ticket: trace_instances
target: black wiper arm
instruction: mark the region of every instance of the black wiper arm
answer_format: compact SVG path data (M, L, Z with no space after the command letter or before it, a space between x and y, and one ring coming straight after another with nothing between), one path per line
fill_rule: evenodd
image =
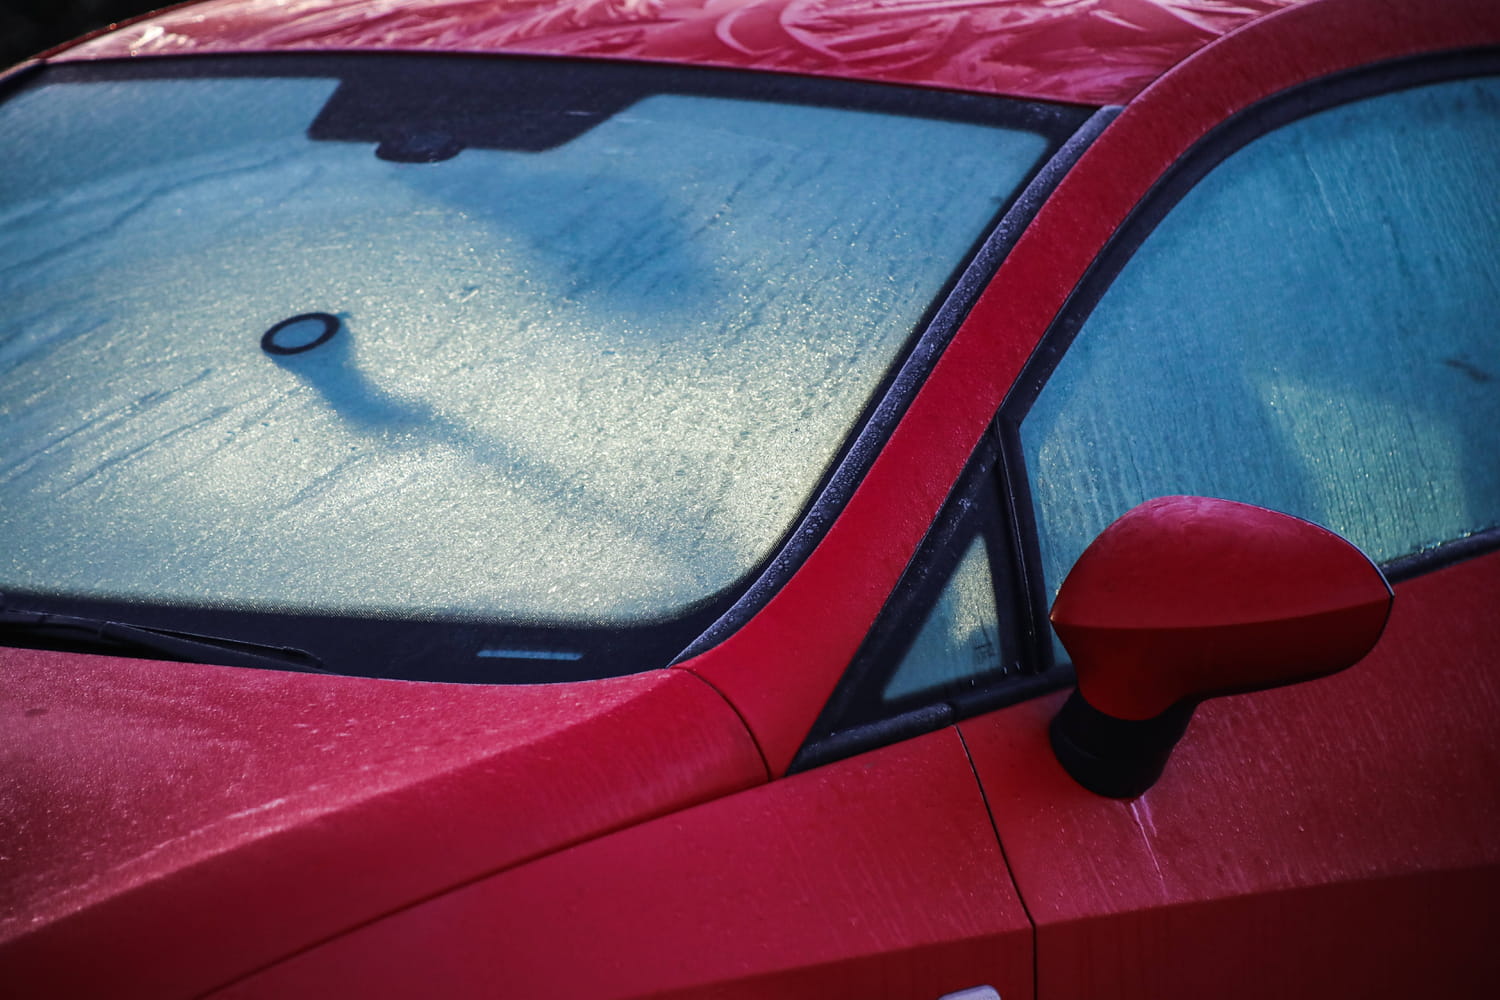
M229 638L163 629L113 621L39 612L0 608L0 644L121 655L135 654L150 658L245 667L329 673L315 655L299 649L258 644Z

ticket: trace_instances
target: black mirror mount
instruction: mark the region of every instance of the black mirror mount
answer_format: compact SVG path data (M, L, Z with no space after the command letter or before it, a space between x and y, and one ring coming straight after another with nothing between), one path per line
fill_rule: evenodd
M1355 546L1325 528L1291 516L1235 502L1197 497L1164 497L1138 506L1113 523L1084 551L1060 589L1052 611L1053 627L1073 658L1079 686L1052 722L1049 736L1060 763L1083 786L1106 797L1129 798L1142 794L1159 779L1197 704L1208 698L1290 684L1338 673L1362 659L1377 642L1390 613L1393 593L1377 567Z
M1048 728L1051 744L1060 763L1079 784L1098 795L1114 798L1134 798L1148 790L1161 776L1174 748L1185 733L1196 705L1192 703L1179 703L1157 717L1144 720L1119 719L1093 708L1075 688Z

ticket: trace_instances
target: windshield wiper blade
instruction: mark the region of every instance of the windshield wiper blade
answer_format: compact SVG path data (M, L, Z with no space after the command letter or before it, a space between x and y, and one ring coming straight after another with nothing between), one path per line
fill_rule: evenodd
M232 666L329 673L316 656L301 649L258 644L225 637L197 634L108 620L5 608L0 607L0 644L121 655L135 654L148 658Z

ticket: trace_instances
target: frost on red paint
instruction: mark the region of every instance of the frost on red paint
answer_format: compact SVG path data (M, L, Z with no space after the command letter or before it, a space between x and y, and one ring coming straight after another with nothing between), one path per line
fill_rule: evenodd
M172 10L66 50L61 59L281 50L364 49L550 54L708 64L936 86L1090 104L1123 103L1170 67L1223 33L1296 0L561 0L213 0Z

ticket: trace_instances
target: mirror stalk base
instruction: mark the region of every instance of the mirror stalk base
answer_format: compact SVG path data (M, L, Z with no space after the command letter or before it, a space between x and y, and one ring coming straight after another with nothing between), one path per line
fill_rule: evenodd
M1194 703L1185 701L1150 719L1136 721L1117 718L1094 709L1075 688L1050 725L1050 740L1057 758L1069 775L1090 792L1113 798L1133 798L1147 791L1160 777L1173 749L1184 734L1195 707Z

